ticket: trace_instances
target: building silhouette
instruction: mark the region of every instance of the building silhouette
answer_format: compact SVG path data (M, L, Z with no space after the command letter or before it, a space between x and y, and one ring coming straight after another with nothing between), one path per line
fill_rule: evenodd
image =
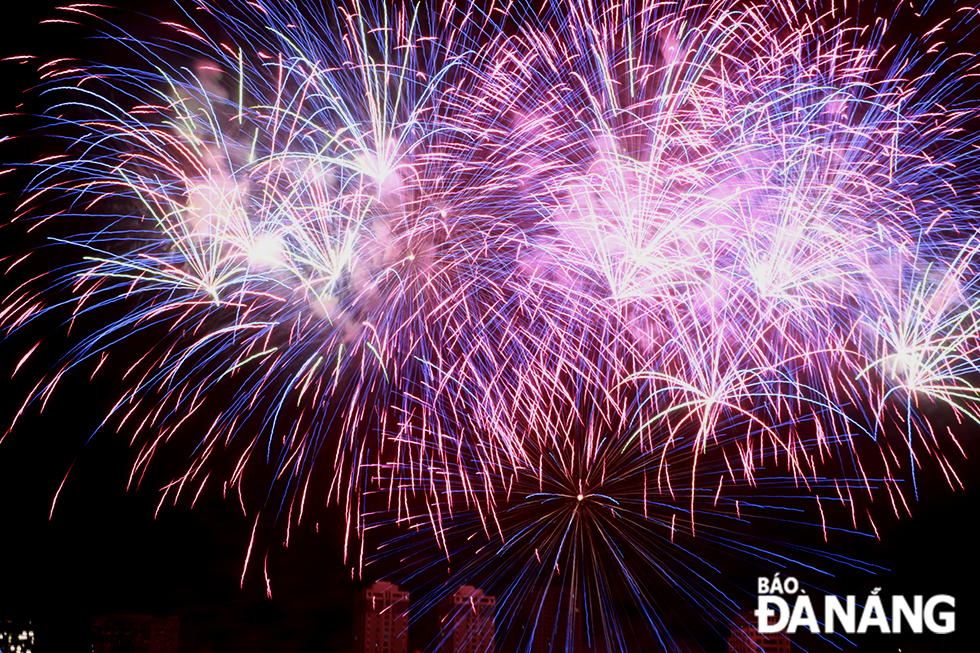
M34 631L31 621L24 622L16 621L0 620L0 653L32 653L34 648Z
M753 612L747 611L739 614L735 619L728 642L728 653L791 653L793 647L790 640L783 632L771 633L761 633L757 627L757 618ZM777 615L773 614L769 617L769 624L776 623Z
M162 617L140 614L126 614L95 617L92 624L92 653L176 653L179 633L179 618L175 616Z
M440 653L495 653L495 597L487 595L480 589L465 585L448 597L440 604Z
M354 639L354 653L407 653L408 641L408 621L410 594L406 591L400 591L397 585L382 581L358 593L355 602Z

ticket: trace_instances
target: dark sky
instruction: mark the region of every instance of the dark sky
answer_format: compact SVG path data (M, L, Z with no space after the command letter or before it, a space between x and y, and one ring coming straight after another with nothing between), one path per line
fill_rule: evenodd
M342 560L343 515L338 508L315 508L284 550L279 531L269 526L260 535L259 557L269 550L268 566L274 598L267 599L261 560L252 563L242 588L239 584L253 522L233 500L223 500L218 492L205 493L196 507L166 505L157 513L158 487L167 480L168 460L164 454L141 490L125 490L134 455L122 434L96 428L120 390L97 379L90 384L78 379L57 391L44 415L32 410L0 444L0 618L33 619L38 625L38 652L82 653L92 615L115 613L175 614L181 618L180 647L181 653L239 653L344 651L349 647L352 594L375 576L369 568L364 581L352 580L351 567ZM879 635L856 639L862 651L967 650L975 646L974 616L980 607L975 595L980 573L978 514L980 507L980 445L975 431L964 438L969 459L956 465L968 489L952 492L932 468L923 482L920 501L911 505L914 519L895 520L887 506L875 506L881 539L833 537L827 549L890 569L875 577L855 572L826 582L829 589L861 596L877 586L902 595L948 593L957 598L958 631L955 635L903 638ZM32 52L52 57L91 45L64 36L67 32L32 27L40 18L51 15L50 1L23 4L19 14L6 14L1 26L0 55ZM25 369L10 381L12 367L37 335L18 333L0 346L0 433L35 380L55 361L58 345L43 348ZM2 111L13 110L32 81L31 67L0 64L3 80ZM19 173L1 179L0 211L10 216L26 177ZM9 256L25 247L21 229L0 229L0 256ZM36 155L30 141L0 149L0 160ZM0 132L18 135L36 123L26 118L4 118ZM787 528L782 538L817 547L811 530ZM707 650L723 650L722 641L698 628L695 634ZM72 469L50 520L51 502L68 469ZM813 651L834 650L820 641L798 641ZM750 588L751 577L734 580Z

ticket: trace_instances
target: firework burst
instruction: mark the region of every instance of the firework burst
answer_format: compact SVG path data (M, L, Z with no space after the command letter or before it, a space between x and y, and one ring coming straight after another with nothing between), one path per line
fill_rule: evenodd
M939 16L919 40L891 41L900 12L885 20L822 4L565 3L526 13L493 5L448 3L418 8L351 1L328 11L281 3L199 4L180 21L162 22L154 39L137 39L83 4L62 9L71 20L94 22L136 62L121 67L61 60L41 64L42 89L71 98L50 110L66 154L38 162L24 211L49 224L76 258L6 296L3 324L19 330L50 314L101 325L79 335L59 366L32 389L25 404L44 403L75 368L100 368L114 350L139 351L107 421L140 434L134 483L157 450L192 424L203 424L184 468L162 493L161 502L201 494L223 450L238 458L228 481L240 486L246 468L265 458L284 492L289 522L301 520L316 468L331 479L325 498L346 505L349 530L362 540L379 519L425 530L450 558L462 531L480 534L525 588L549 589L559 568L571 569L558 592L582 597L587 628L607 647L628 648L608 597L625 588L658 633L658 599L639 587L642 577L665 577L695 603L714 603L725 594L684 546L665 557L650 555L650 542L673 542L679 531L713 546L737 542L715 518L741 520L738 497L790 479L818 496L831 487L861 530L851 488L887 494L896 514L908 511L906 486L931 457L953 487L960 483L948 458L965 423L980 421L977 391L977 206L973 173L976 107L967 91L973 56L945 51L944 38L972 27L972 9ZM384 494L383 512L368 504Z

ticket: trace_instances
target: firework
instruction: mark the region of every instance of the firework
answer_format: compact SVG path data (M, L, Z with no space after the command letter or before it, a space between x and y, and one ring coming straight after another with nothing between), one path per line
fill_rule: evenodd
M290 523L301 520L317 468L331 480L319 501L339 501L360 544L379 522L424 529L447 557L476 532L502 560L535 549L536 558L506 564L521 586L549 590L555 568L574 570L560 590L584 599L586 627L607 647L628 648L609 596L625 589L658 633L658 601L636 579L661 575L703 605L726 595L682 546L665 558L649 555L651 543L691 537L710 546L749 546L717 525L719 518L741 520L738 497L791 483L849 506L851 529L875 528L854 506L853 490L887 495L895 513L908 512L907 489L928 457L953 487L960 484L950 460L963 422L977 422L977 208L972 171L976 109L966 90L972 55L945 53L942 39L973 24L970 10L939 16L921 39L892 43L892 27L903 15L873 20L836 6L672 3L561 4L535 12L451 3L420 8L352 2L328 11L283 3L201 4L183 20L160 23L161 36L139 40L79 4L62 10L123 44L136 64L123 67L58 60L40 66L46 89L73 98L51 109L67 154L39 162L25 210L49 223L80 256L8 295L3 308L7 328L21 329L49 313L92 324L24 403L45 402L71 371L101 367L113 350L140 350L107 422L140 434L134 483L160 447L198 423L186 465L160 500L200 495L223 452L237 460L227 480L240 488L246 469L267 460ZM592 556L602 546L617 551L610 559ZM385 510L368 505L383 494Z
M212 39L189 14L186 23L166 22L160 43L139 41L110 24L103 27L144 63L142 70L56 61L44 74L57 89L71 88L85 103L60 124L70 143L68 156L40 166L31 203L59 196L72 204L67 216L79 222L110 200L127 199L127 219L73 237L86 258L62 278L74 295L73 316L100 310L111 316L117 299L132 302L116 321L80 340L62 366L38 386L29 401L49 396L66 372L93 359L101 366L110 345L139 338L152 343L129 376L135 380L108 417L158 432L140 454L134 477L156 447L223 387L236 387L230 410L220 408L173 491L204 484L212 452L226 448L225 439L249 430L277 432L280 472L294 477L296 495L320 451L334 448L337 496L349 502L356 469L386 448L400 448L387 422L437 422L440 417L428 395L467 323L480 317L472 287L492 275L481 271L495 226L479 208L479 173L467 162L471 136L448 119L463 108L457 89L471 54L463 18L446 9L446 15L355 5L308 17L285 5L269 11L252 5L219 14L226 33ZM11 321L22 324L50 310L36 305L34 295L16 295L9 301ZM235 477L264 440L260 434L241 450ZM122 238L135 244L120 253L111 245ZM178 38L191 43L179 51L167 44ZM91 13L81 6L65 9L73 15ZM291 419L285 438L276 425ZM371 431L384 431L386 437L369 440ZM200 5L206 14L218 14L210 4Z
M413 586L413 612L431 612L460 585L474 583L496 598L497 647L507 650L622 651L671 646L681 624L704 619L715 624L731 624L731 613L751 595L723 572L752 577L777 569L798 568L813 572L812 589L841 569L874 572L874 566L810 546L789 545L780 541L788 529L806 529L817 541L827 528L818 515L860 511L864 491L879 491L889 479L810 476L806 492L799 492L799 479L771 462L759 479L735 476L723 449L738 449L747 420L719 425L719 438L710 452L700 456L688 446L691 436L653 437L643 419L636 390L593 383L579 374L550 386L553 399L544 410L535 392L517 393L506 422L522 442L530 466L488 470L474 462L490 458L490 442L459 442L461 462L448 473L440 464L424 482L386 470L407 505L392 506L388 487L365 495L363 539L377 548L367 562L374 571ZM838 543L846 534L832 527ZM544 369L536 377L554 380Z

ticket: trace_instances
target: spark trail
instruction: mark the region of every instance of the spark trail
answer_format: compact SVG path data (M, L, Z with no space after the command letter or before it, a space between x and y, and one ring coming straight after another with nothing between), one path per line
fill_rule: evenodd
M961 439L977 420L977 237L975 56L949 46L975 29L975 9L925 6L914 19L926 24L916 38L895 37L913 16L903 8L887 18L828 3L561 2L530 11L494 3L407 5L350 1L328 10L277 3L204 3L139 40L91 4L64 7L56 20L87 23L128 51L126 65L60 60L39 64L43 92L53 98L50 131L66 154L39 161L19 219L56 232L63 262L8 293L1 311L8 331L55 319L99 326L73 335L71 348L29 394L23 407L46 402L58 385L100 367L116 350L134 356L106 424L136 434L135 485L159 449L197 425L187 464L161 494L161 503L200 495L224 456L237 460L224 483L240 487L247 470L266 464L274 474L264 507L295 524L310 501L342 504L363 565L367 534L388 521L427 532L446 558L473 534L499 544L499 557L536 549L539 569L570 568L591 588L586 628L613 649L626 647L609 595L671 565L648 553L651 543L682 531L693 543L752 548L736 534L720 534L715 519L742 519L737 498L789 483L816 496L826 538L825 489L850 509L850 529L877 530L853 495L886 496L896 516L909 512L919 475L939 473L954 488ZM701 604L725 595L695 563L663 573ZM586 579L587 558L635 533L636 551L614 544L610 568ZM503 566L545 592L555 579L521 562ZM655 632L661 630L655 596L629 589ZM315 498L308 493L318 474L330 480ZM615 478L630 489L601 490Z

